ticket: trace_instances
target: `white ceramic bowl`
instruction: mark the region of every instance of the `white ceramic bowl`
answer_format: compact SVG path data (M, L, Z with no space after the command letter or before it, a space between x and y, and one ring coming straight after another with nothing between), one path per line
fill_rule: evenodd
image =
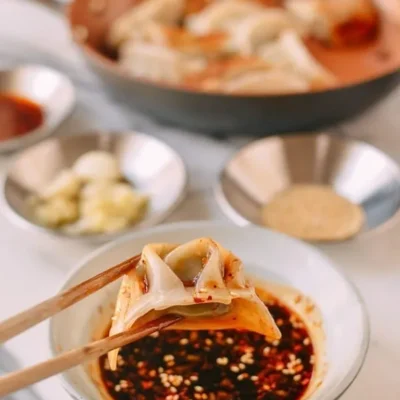
M181 243L199 237L210 236L235 253L244 261L247 271L253 275L291 285L312 298L321 311L326 335L326 359L328 368L322 384L312 396L311 400L334 400L340 397L356 377L364 361L369 341L369 328L367 315L363 302L354 286L343 275L330 260L313 247L280 234L256 227L242 228L230 225L210 222L186 222L162 226L133 234L101 248L82 261L72 272L61 289L67 289L121 261L140 252L143 246L150 242L174 242ZM50 324L50 336L52 352L56 355L65 350L80 346L91 340L94 328L99 318L99 306L103 310L115 296L118 283L114 283L54 317ZM84 367L80 366L62 374L63 385L74 399L97 400L101 398L98 390Z

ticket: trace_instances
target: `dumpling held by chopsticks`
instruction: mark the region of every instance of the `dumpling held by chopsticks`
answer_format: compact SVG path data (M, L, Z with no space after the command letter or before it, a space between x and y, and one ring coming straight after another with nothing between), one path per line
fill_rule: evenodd
M206 330L211 329L245 329L263 334L271 341L281 338L280 332L267 308L255 293L255 289L244 276L242 262L234 255L209 238L201 238L182 245L164 244L151 244L144 247L140 261L136 268L123 277L111 326L110 336L129 329L133 326L140 326L165 314L180 314L186 318L174 325L174 329ZM116 369L118 349L109 353L110 368Z

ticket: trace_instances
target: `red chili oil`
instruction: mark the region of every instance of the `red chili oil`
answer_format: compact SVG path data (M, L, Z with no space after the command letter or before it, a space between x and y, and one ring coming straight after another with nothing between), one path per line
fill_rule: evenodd
M22 136L38 128L44 121L44 113L40 105L28 99L10 94L0 94L0 142Z
M309 385L313 370L313 347L308 333L302 321L286 307L275 302L267 305L282 333L282 339L273 343L267 342L264 336L253 332L234 330L196 331L170 330L159 332L122 348L118 357L118 366L116 371L111 372L106 355L100 359L100 367L103 381L110 396L117 400L186 400L190 399L221 400L300 400Z

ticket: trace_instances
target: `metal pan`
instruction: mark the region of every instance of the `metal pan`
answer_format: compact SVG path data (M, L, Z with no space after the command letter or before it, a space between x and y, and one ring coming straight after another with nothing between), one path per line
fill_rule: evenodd
M74 0L68 8L67 15L73 37L90 65L103 79L110 94L116 99L160 120L191 129L214 133L263 133L315 129L341 121L359 114L380 100L396 87L400 77L399 71L400 63L400 25L386 19L378 39L365 47L348 50L329 50L315 43L310 43L310 48L316 57L333 71L341 82L341 86L330 90L300 94L278 95L232 95L198 92L128 77L118 67L116 62L104 55L105 38L111 22L134 4L136 0Z

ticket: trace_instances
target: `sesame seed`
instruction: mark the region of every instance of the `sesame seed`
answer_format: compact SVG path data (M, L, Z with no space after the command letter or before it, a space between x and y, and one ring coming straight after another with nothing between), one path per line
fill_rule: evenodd
M230 337L226 338L226 343L229 344L233 344L234 342L235 341L231 338Z
M171 387L170 390L172 393L177 393L177 389L175 387Z
M191 385L191 381L189 379L185 379L184 382L185 385L190 386Z
M213 344L211 339L207 338L205 341L205 344L209 346L211 346Z
M240 382L241 381L248 377L249 375L247 373L243 373L239 375L238 374L237 378Z
M203 392L204 390L202 386L195 386L194 389L196 392Z
M307 346L311 344L310 338L305 338L303 342L304 345Z
M238 373L240 370L238 366L234 365L230 367L230 370L235 373Z
M166 355L165 355L163 359L164 359L165 362L173 361L174 360L174 356L170 354Z
M187 345L189 342L190 341L186 338L182 338L182 340L181 338L179 342L180 344L181 345Z
M300 381L301 377L301 375L297 374L299 375L295 375L293 378L293 380L297 382Z
M254 382L259 380L259 377L254 375L252 377L251 375L251 380L254 381Z
M245 364L241 363L239 363L239 368L242 370L246 369L246 368Z
M118 392L121 390L121 386L117 384L114 388L115 391Z
M198 381L198 377L194 375L192 375L191 377L190 375L190 380L193 381Z
M218 365L227 365L229 361L230 360L226 357L218 357L216 361Z
M268 347L265 347L263 351L263 355L266 356L270 353L271 348L267 346Z

